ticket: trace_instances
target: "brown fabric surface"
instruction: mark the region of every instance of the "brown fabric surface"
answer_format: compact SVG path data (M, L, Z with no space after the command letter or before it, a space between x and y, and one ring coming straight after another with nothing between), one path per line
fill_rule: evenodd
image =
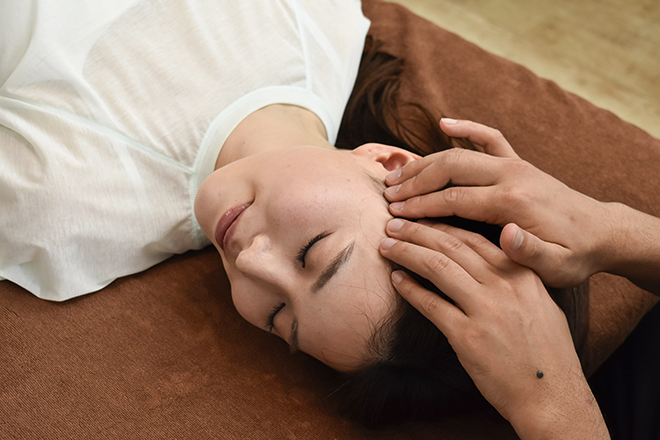
M338 416L328 396L332 392L333 374L328 368L303 354L289 355L285 343L243 321L231 305L228 282L221 268L221 260L213 249L176 257L144 273L118 280L102 292L58 304L40 300L10 282L0 282L0 438L22 439L97 438L130 439L404 439L435 438L434 431L442 432L448 438L494 438L484 433L495 433L496 438L511 438L510 428L495 417L475 420L471 417L435 425L413 424L382 431L368 431Z
M60 304L42 301L9 282L0 282L0 438L105 438L136 439L171 438L322 439L501 439L516 438L509 425L495 413L456 417L432 424L413 423L384 431L367 431L337 415L329 397L334 385L332 371L302 354L289 355L284 343L243 321L233 308L220 259L212 249L178 256L141 274L119 280L101 292ZM600 199L622 201L637 208L660 216L660 195L649 189L659 187L656 169L660 158L660 142L632 126L547 82L514 64L491 55L395 5L368 0L363 7L373 22L372 35L385 42L387 50L408 60L403 97L450 116L473 119L500 128L522 156L577 189ZM584 364L590 372L620 343L654 301L646 294L623 280L604 275L591 280L590 329L586 339Z

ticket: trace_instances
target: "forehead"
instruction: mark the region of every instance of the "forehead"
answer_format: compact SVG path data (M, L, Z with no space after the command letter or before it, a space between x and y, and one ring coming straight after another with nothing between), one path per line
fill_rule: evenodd
M318 170L326 170L327 172L338 173L355 172L364 165L362 158L349 150L331 149L311 146L294 148L281 152L263 156L262 159L266 164L277 163L279 168L294 168L299 172L318 172Z

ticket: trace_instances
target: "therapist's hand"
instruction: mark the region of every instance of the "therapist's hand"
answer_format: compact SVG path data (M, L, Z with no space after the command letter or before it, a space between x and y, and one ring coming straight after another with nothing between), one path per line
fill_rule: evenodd
M452 124L442 119L441 128L451 136L468 138L484 152L453 149L433 154L409 163L399 171L390 174L386 179L388 186L384 196L391 202L389 211L396 217L415 218L455 216L502 226L501 247L509 258L536 271L546 284L558 287L576 286L596 272L606 270L609 263L602 259L611 253L613 247L611 219L612 205L603 203L577 192L518 157L509 144L499 131L470 121L458 121ZM450 183L455 186L444 189Z
M522 438L609 438L597 405L582 373L580 363L575 351L565 316L552 300L537 275L531 270L508 259L502 251L481 236L445 225L437 224L431 227L395 218L388 223L387 232L390 237L381 244L380 251L383 256L429 280L455 302L452 304L433 292L426 290L401 271L393 272L393 283L402 296L438 327L448 339L460 361L483 395L513 426ZM543 372L542 379L537 376L539 371Z

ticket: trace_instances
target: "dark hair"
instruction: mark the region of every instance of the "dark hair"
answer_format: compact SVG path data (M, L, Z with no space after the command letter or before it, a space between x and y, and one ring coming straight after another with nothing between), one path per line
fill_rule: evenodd
M399 147L423 156L435 152L454 147L475 148L469 140L453 138L445 134L439 127L439 117L434 115L423 106L412 102L401 103L397 100L401 82L401 78L404 68L404 60L383 52L381 42L376 42L369 36L366 41L356 81L344 112L336 143L336 148L353 149L368 142L376 142ZM402 116L404 108L407 118Z
M411 419L430 419L486 403L461 365L446 338L432 323L400 297L398 307L389 319L378 327L369 343L374 361L357 373L351 373L334 394L342 412L369 427L379 427ZM437 117L418 103L397 103L404 65L404 61L382 51L382 45L368 38L356 82L343 117L336 146L340 148L351 149L368 142L377 142L396 146L423 155L460 145L469 148L471 143L450 138L440 130ZM492 230L490 226L454 219L463 227L481 232L484 228ZM413 275L421 282L443 296L433 285ZM403 108L410 115L406 120L400 115Z

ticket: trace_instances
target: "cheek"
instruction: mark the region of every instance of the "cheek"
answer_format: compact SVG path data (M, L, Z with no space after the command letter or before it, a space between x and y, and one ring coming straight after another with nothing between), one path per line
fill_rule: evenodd
M263 329L265 322L262 318L265 314L264 310L268 310L269 305L267 301L255 286L253 286L246 282L237 281L231 281L231 291L232 301L236 309L241 317L253 325Z
M194 212L198 222L206 234L211 237L214 231L215 223L219 217L223 213L228 209L240 203L251 202L254 198L254 191L246 173L240 173L240 167L232 167L230 165L214 172L202 182L195 198Z
M212 176L203 182L199 189L195 199L194 210L195 216L200 226L207 235L209 235L212 228L211 226L214 215L216 202L214 196Z

